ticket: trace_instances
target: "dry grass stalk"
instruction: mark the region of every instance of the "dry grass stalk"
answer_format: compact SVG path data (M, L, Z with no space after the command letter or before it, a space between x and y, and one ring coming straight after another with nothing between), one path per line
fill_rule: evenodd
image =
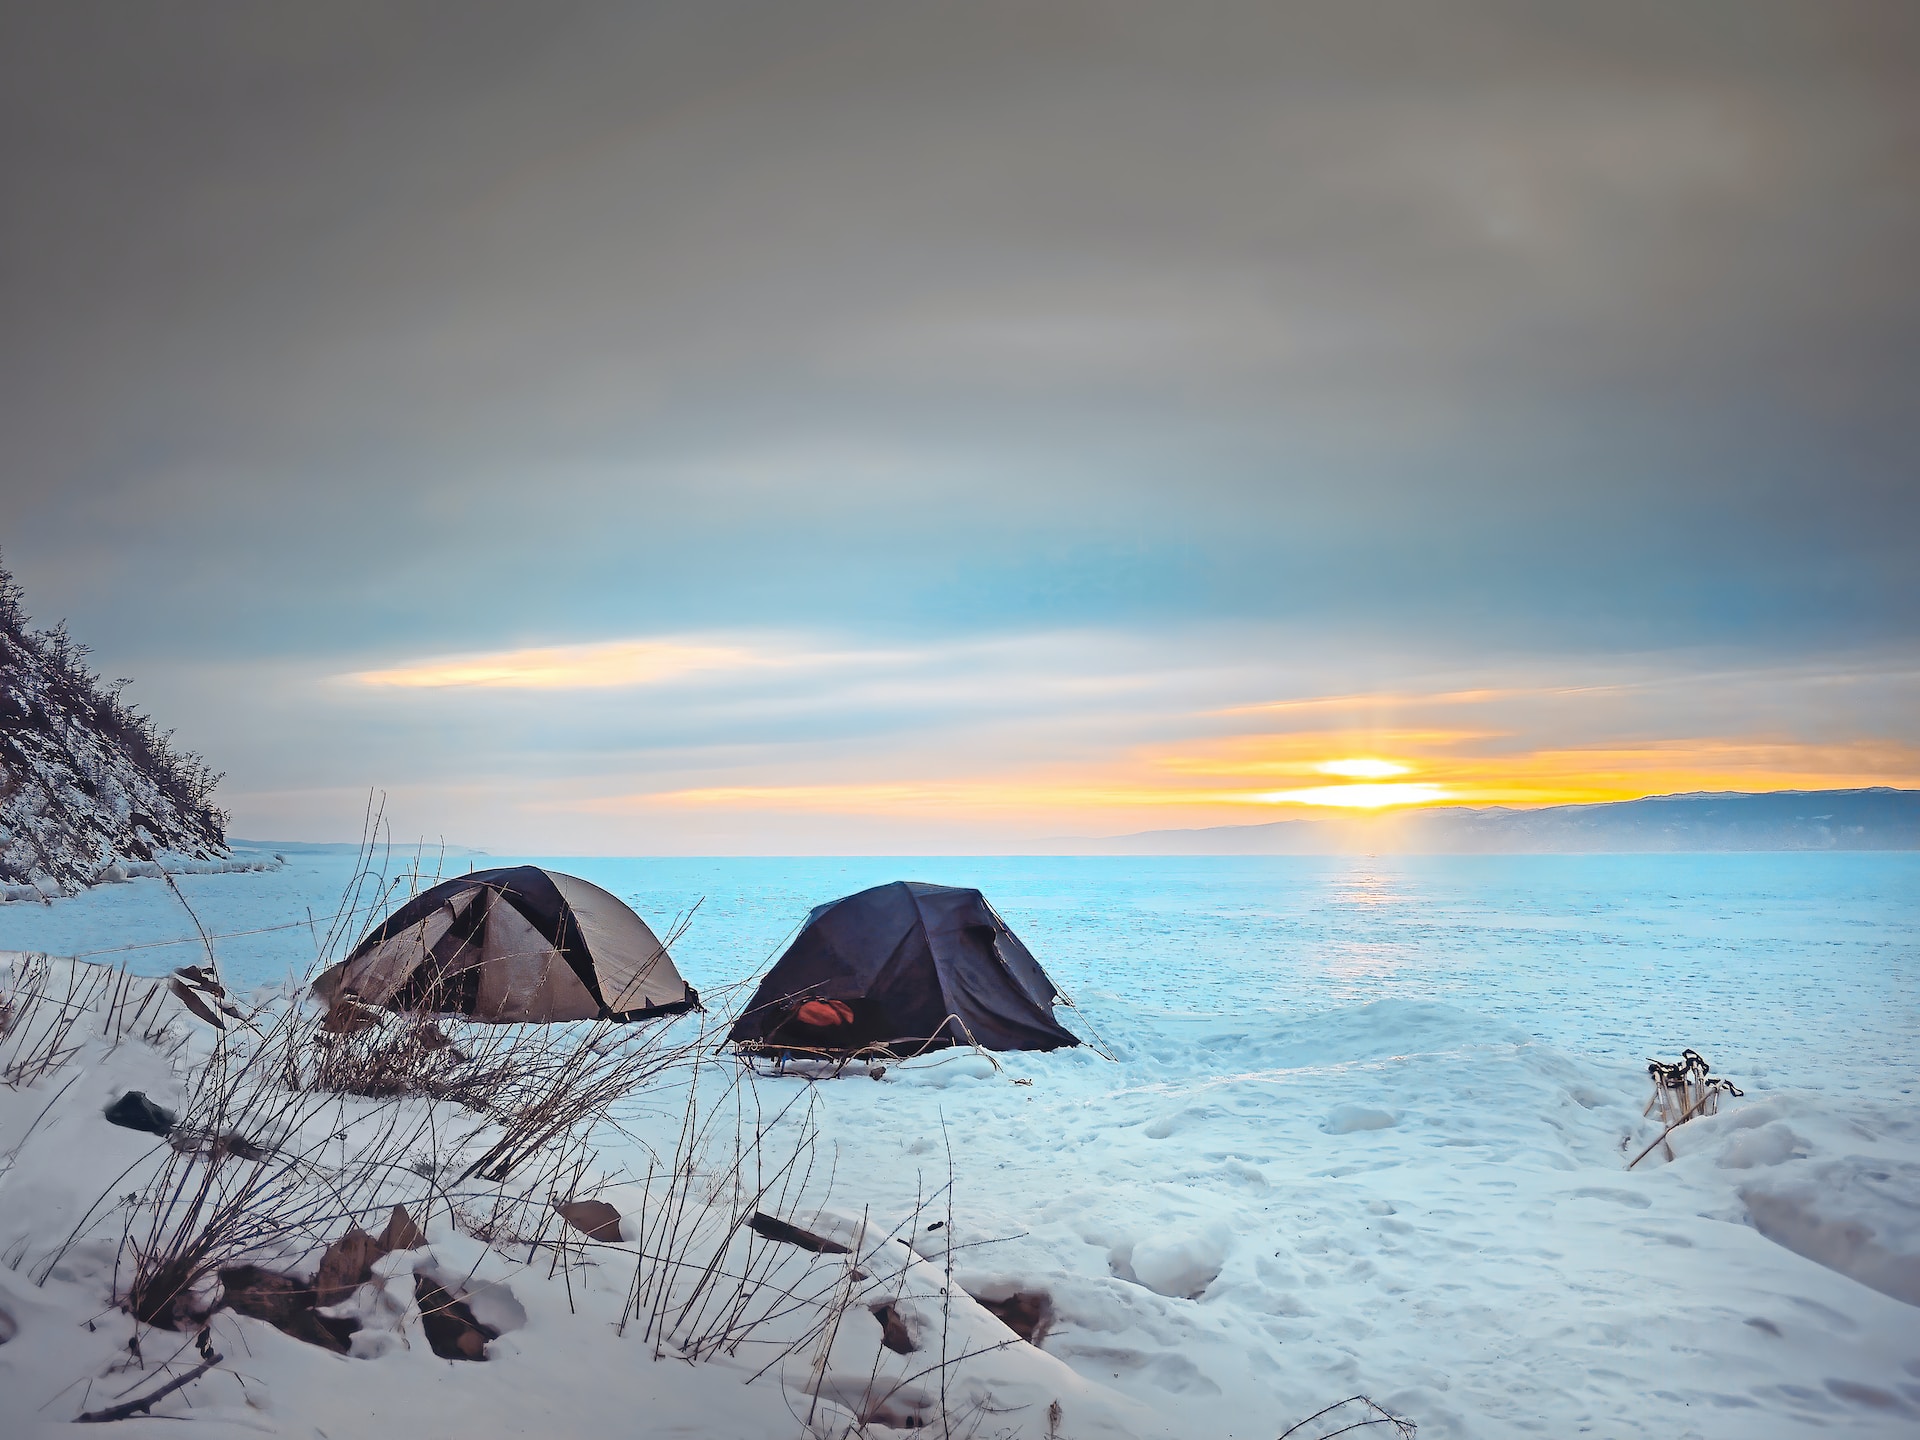
M717 1035L703 1024L492 1026L418 1016L380 1015L362 1032L329 1034L320 1015L291 998L236 1015L243 1023L198 1031L190 1097L173 1136L138 1163L150 1172L124 1216L115 1284L130 1311L146 1325L195 1324L214 1300L219 1271L242 1265L297 1267L353 1226L373 1223L398 1203L425 1222L437 1214L504 1252L525 1245L524 1264L544 1247L572 1293L572 1266L616 1246L636 1264L620 1332L634 1325L656 1355L696 1360L757 1352L760 1376L805 1356L815 1408L834 1338L852 1308L898 1305L915 1261L905 1244L933 1203L951 1200L951 1180L888 1232L863 1223L848 1254L831 1262L758 1234L747 1223L761 1211L812 1223L834 1180L820 1159L812 1088L802 1088L769 1116L751 1066L712 1059ZM72 1050L73 1017L102 1002L110 1038L137 1035L178 1045L160 982L70 980L63 995L44 970L10 987L0 1043L32 1031L32 1047L5 1053L35 1079ZM672 1155L651 1154L640 1208L623 1227L631 1243L568 1230L557 1208L605 1186L593 1139L628 1098L685 1081L684 1105ZM316 969L403 885L420 886L421 867L389 881L374 853L383 822L370 808L361 862L317 948ZM947 1374L999 1343L952 1355L943 1318L939 1356L905 1378L884 1378L878 1352L863 1395L841 1394L866 1421L887 1413L900 1391L938 1373L940 1417L948 1416ZM118 1181L35 1270L40 1280L117 1205ZM228 1005L208 938L208 962L191 987ZM23 1008L53 1018L22 1029ZM949 1309L953 1296L950 1252L943 1287ZM938 1422L950 1435L965 1417Z
M240 1263L309 1252L348 1225L376 1214L428 1127L420 1108L391 1103L351 1112L334 1096L290 1090L280 1083L281 1055L294 1030L284 1015L261 1044L239 1054L223 1036L196 1075L195 1087L162 1161L129 1214L121 1252L132 1268L121 1289L133 1313L145 1323L171 1327L196 1317L219 1270ZM411 1197L424 1210L431 1193Z
M592 1157L590 1134L612 1102L674 1060L679 1048L651 1035L566 1034L566 1027L505 1027L482 1056L427 1075L375 1050L373 1064L340 1081L336 1050L316 1049L320 1021L291 1004L254 1015L259 1035L217 1033L167 1154L132 1212L124 1247L133 1269L124 1291L135 1314L149 1324L172 1325L195 1315L217 1271L240 1263L309 1254L348 1227L403 1203L416 1215L444 1214L481 1240L500 1246L541 1238L556 1189L577 1189ZM401 1021L398 1044L420 1052L416 1021ZM450 1115L435 1103L448 1099L467 1107Z
M477 1111L489 1110L523 1083L527 1073L519 1067L522 1035L486 1033L499 1027L462 1027L439 1024L433 1017L369 1012L367 1028L346 1034L329 1033L323 1025L312 1037L287 1079L288 1086L378 1099L413 1096L453 1102Z
M97 1020L99 1033L113 1046L136 1034L157 1043L162 1039L166 1023L160 1012L164 982L135 978L127 970L30 954L19 957L7 967L0 995L0 1083L15 1089L30 1086L61 1068L78 1054L89 1033L83 1023L90 1015Z
M908 1241L944 1201L950 1228L952 1179L884 1233L864 1215L847 1245L824 1246L775 1237L808 1232L820 1212L813 1196L832 1193L832 1173L815 1182L814 1092L802 1089L770 1121L762 1118L751 1067L740 1066L716 1102L704 1102L691 1085L675 1155L647 1176L645 1211L628 1223L637 1264L625 1314L652 1343L656 1358L671 1353L690 1361L759 1351L754 1380L804 1360L799 1389L809 1400L801 1423L814 1425L823 1399L854 1410L862 1425L883 1421L931 1425L930 1434L956 1435L979 1424L988 1412L975 1402L956 1413L947 1383L965 1361L1020 1342L1013 1336L955 1354L950 1330L955 1289L950 1250L937 1286L941 1301L938 1354L903 1376L882 1375L882 1364L899 1346L878 1346L863 1382L829 1376L830 1356L844 1323L855 1308L896 1317L917 1259ZM716 1117L731 1112L742 1119L728 1147ZM754 1226L762 1215L794 1217L785 1224ZM936 1376L933 1399L917 1387Z
M525 1067L504 1104L497 1100L489 1107L502 1124L500 1136L460 1177L503 1181L537 1152L594 1126L617 1101L670 1070L692 1063L705 1044L704 1032L687 1039L669 1040L671 1025L636 1026L601 1020L581 1034L558 1027L526 1027L566 1036L555 1040L524 1035L510 1047L517 1063Z
M219 1271L242 1263L285 1264L309 1258L346 1229L403 1204L422 1219L441 1213L494 1242L537 1236L555 1187L578 1188L593 1154L587 1140L614 1101L704 1042L669 1040L666 1026L456 1026L457 1043L423 1017L391 1016L363 1036L328 1035L322 1018L291 996L250 1012L234 1007L221 983L210 938L206 965L176 973L200 1004L188 1008L203 1020L187 1104L173 1133L121 1176L34 1271L43 1282L71 1247L117 1207L125 1210L115 1286L142 1323L175 1326L205 1311ZM28 1082L74 1051L69 1033L89 1007L101 1006L112 1034L168 1035L152 995L97 967L77 967L66 994L54 990L44 964L9 988L9 1059ZM357 925L362 911L384 905L399 883L419 883L419 873L389 881L374 861L381 820L370 808L361 857L315 961L321 967ZM119 1182L143 1167L149 1174L131 1206L118 1200Z

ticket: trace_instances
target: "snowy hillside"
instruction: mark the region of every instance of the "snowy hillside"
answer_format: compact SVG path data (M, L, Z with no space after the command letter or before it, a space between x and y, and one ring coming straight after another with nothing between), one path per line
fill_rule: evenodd
M225 856L224 814L211 804L210 793L219 779L197 755L173 749L167 735L121 700L119 684L105 685L86 665L87 650L58 626L38 633L29 629L20 587L0 568L0 899L40 898L145 870L161 853L201 862Z

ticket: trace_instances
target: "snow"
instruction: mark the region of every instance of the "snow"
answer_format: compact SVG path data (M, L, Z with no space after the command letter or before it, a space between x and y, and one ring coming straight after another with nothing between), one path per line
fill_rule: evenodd
M1057 1402L1060 1435L1258 1437L1361 1391L1439 1436L1908 1436L1920 1419L1920 1115L1914 1104L1920 856L1815 855L1410 859L554 861L628 898L658 926L706 897L675 958L703 993L755 975L812 902L900 876L980 884L1077 1003L1065 1023L1112 1049L993 1057L953 1053L831 1081L761 1076L762 1109L813 1100L821 1154L807 1202L815 1230L854 1242L912 1338L984 1351L953 1368L949 1407L964 1393L979 1435L1045 1436ZM923 1356L883 1349L881 1321L856 1302L822 1354L751 1382L744 1362L677 1360L614 1328L633 1269L606 1251L566 1272L489 1249L436 1219L425 1251L394 1253L355 1298L360 1360L335 1356L228 1313L214 1322L215 1349L245 1357L158 1406L208 1434L362 1432L577 1435L617 1432L760 1437L842 1432L863 1408L882 1437L938 1410ZM36 1287L30 1254L49 1249L154 1141L104 1125L98 1111L129 1087L182 1104L186 1082L150 1047L123 1043L0 1102L0 1233L0 1434L37 1434L153 1373L120 1371L131 1323L108 1302L115 1227ZM235 988L269 987L309 960L347 873L338 853L287 851L284 869L179 880L210 932L260 931L217 943ZM52 904L0 907L0 948L109 952L155 973L195 957L192 947L113 951L194 932L163 884L137 880ZM1627 1169L1653 1137L1644 1061L1691 1044L1747 1092ZM625 1103L601 1154L629 1229L650 1204L645 1147L671 1154L684 1098L677 1081ZM416 1268L476 1296L501 1331L484 1366L436 1360L421 1342L411 1286ZM1015 1343L968 1295L996 1299L1044 1291L1053 1316L1040 1348ZM845 1263L785 1247L783 1283L829 1283ZM133 1420L128 1433L181 1433L178 1420Z

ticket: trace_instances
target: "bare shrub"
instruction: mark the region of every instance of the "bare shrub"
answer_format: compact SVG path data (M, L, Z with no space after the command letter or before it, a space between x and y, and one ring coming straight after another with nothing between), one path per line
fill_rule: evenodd
M424 1220L439 1213L490 1244L538 1242L551 1221L553 1196L579 1190L597 1176L591 1138L615 1102L698 1053L711 1037L666 1023L495 1026L375 1012L362 1032L335 1034L300 990L249 1012L234 1005L220 979L210 937L206 964L177 972L170 994L199 1020L188 1100L168 1140L130 1168L150 1172L128 1205L111 1188L36 1269L44 1281L68 1250L115 1209L125 1210L115 1290L145 1324L177 1327L206 1313L220 1271L247 1264L297 1266L347 1229L402 1204ZM359 862L317 951L316 970L402 887L418 888L421 867L389 877L379 842L385 824L370 801ZM131 1009L113 998L127 988L96 967L75 967L93 974L68 995L53 995L43 970L34 971L33 1004L59 999L58 1024L40 1026L24 1059L40 1069L73 1048L62 1036L91 1005L103 1002L116 1034L151 1023L145 998Z
M301 1059L287 1079L291 1088L320 1090L371 1098L389 1098L413 1095L451 1102L486 1112L514 1089L521 1076L515 1071L519 1036L469 1034L424 1015L373 1016L367 1028L342 1035L320 1030L311 1035Z
M174 1132L120 1177L34 1270L43 1282L74 1245L118 1219L117 1297L144 1326L193 1327L218 1303L222 1273L249 1267L305 1275L329 1243L402 1205L425 1226L441 1220L527 1265L543 1254L570 1286L578 1263L633 1265L619 1326L664 1359L745 1358L755 1379L774 1373L804 1398L808 1418L851 1411L860 1426L900 1421L952 1436L979 1429L990 1413L978 1398L956 1403L947 1381L967 1359L1020 1341L954 1344L952 1249L936 1273L908 1245L942 1205L950 1235L952 1175L890 1227L865 1218L852 1227L825 1214L835 1176L815 1123L817 1091L801 1085L779 1105L765 1105L753 1067L716 1055L713 1022L690 1017L639 1024L486 1025L445 1017L375 1013L363 1030L328 1031L325 1015L293 993L261 1007L188 1018L121 978L115 990L55 995L70 1009L105 1002L112 1032L180 1038L168 1023L194 1025L188 1098ZM405 888L421 886L421 866L391 878L375 847L382 823L370 805L361 863L325 930L314 922L318 968ZM613 1221L578 1206L610 1186L598 1143L619 1130L646 1161L646 1173L629 1175L641 1202ZM828 1362L844 1324L864 1326L882 1310L897 1321L893 1347L878 1344L868 1373L840 1374ZM679 1105L672 1147L659 1154L630 1129L636 1105ZM795 1247L753 1221L770 1214L797 1230L832 1228L845 1253ZM211 943L191 990L227 1005ZM918 1348L902 1352L905 1308L922 1307ZM562 1208L594 1216L598 1237L567 1225ZM58 1054L73 1042L40 1039L31 1054ZM130 1203L118 1192L138 1169Z
M633 1256L634 1273L619 1333L636 1332L658 1358L672 1356L696 1363L724 1355L752 1361L750 1383L775 1373L806 1401L796 1418L811 1428L827 1419L823 1404L855 1415L854 1434L870 1423L923 1428L932 1436L975 1433L991 1414L979 1399L956 1404L947 1383L965 1361L1022 1342L1003 1330L989 1343L958 1347L951 1323L959 1296L948 1251L939 1272L929 1275L910 1240L924 1229L951 1225L952 1177L889 1227L865 1215L852 1227L820 1208L833 1190L832 1166L822 1163L816 1117L817 1092L804 1087L770 1115L761 1104L752 1067L708 1065L691 1074L674 1153L657 1157L641 1187L644 1207L626 1220L624 1252ZM882 1326L867 1372L849 1376L832 1368L830 1357L844 1324L857 1315ZM922 1346L911 1342L899 1308L907 1303L938 1304L939 1324ZM718 1069L725 1076L716 1095L702 1095L701 1074ZM560 1249L612 1251L575 1235Z
M1326 1440L1375 1427L1388 1427L1403 1440L1412 1440L1418 1425L1414 1421L1393 1414L1366 1395L1355 1395L1326 1407L1291 1426L1279 1435L1279 1440Z
M217 1032L209 1053L195 1067L188 1103L159 1155L161 1160L126 1211L115 1284L131 1312L145 1324L174 1328L205 1313L217 1272L239 1263L306 1255L348 1224L375 1214L397 1185L419 1206L433 1197L403 1163L430 1132L430 1118L418 1107L373 1103L347 1107L336 1096L288 1089L281 1081L289 1050L306 1025L290 1006L276 1016L256 1011L256 1030L240 1032L242 1040ZM42 1281L109 1204L110 1191L83 1218L39 1270Z
M479 1056L433 1061L456 1046L426 1047L418 1019L397 1019L393 1038L356 1051L357 1063L343 1062L315 1016L290 1001L249 1016L252 1025L214 1033L167 1151L127 1214L120 1290L134 1314L147 1324L176 1327L204 1313L218 1272L243 1263L282 1263L308 1256L346 1229L401 1204L421 1217L442 1213L482 1240L501 1246L539 1239L548 1224L553 1194L578 1189L593 1166L592 1133L611 1103L668 1067L696 1042L670 1043L657 1027L499 1027ZM67 1240L83 1234L91 1213ZM60 1251L40 1269L50 1274Z

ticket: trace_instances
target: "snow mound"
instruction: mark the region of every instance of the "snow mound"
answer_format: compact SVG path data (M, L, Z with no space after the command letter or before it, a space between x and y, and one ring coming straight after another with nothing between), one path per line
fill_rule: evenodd
M1827 1167L1818 1180L1772 1189L1756 1186L1739 1191L1757 1231L1788 1250L1909 1305L1920 1306L1920 1233L1914 1231L1911 1212L1906 1227L1895 1223L1879 1230L1848 1202L1866 1198L1853 1194L1864 1181L1859 1173L1843 1166ZM1877 1195L1862 1209L1884 1213L1888 1203L1910 1212L1919 1210L1908 1197L1920 1192L1920 1167L1906 1167L1905 1196Z
M1121 1242L1109 1253L1113 1274L1169 1298L1198 1299L1220 1275L1231 1248L1231 1234L1223 1224L1213 1224L1195 1231L1155 1233L1142 1240Z
M1321 1126L1325 1133L1339 1135L1357 1132L1389 1129L1398 1124L1398 1117L1391 1112L1350 1103L1334 1106Z
M1900 1115L1871 1124L1858 1114L1841 1123L1826 1098L1788 1093L1736 1104L1737 1108L1681 1126L1671 1137L1683 1164L1709 1163L1715 1170L1730 1172L1747 1221L1765 1238L1797 1255L1908 1305L1920 1306L1920 1161L1913 1159L1913 1143L1920 1138L1920 1123Z

